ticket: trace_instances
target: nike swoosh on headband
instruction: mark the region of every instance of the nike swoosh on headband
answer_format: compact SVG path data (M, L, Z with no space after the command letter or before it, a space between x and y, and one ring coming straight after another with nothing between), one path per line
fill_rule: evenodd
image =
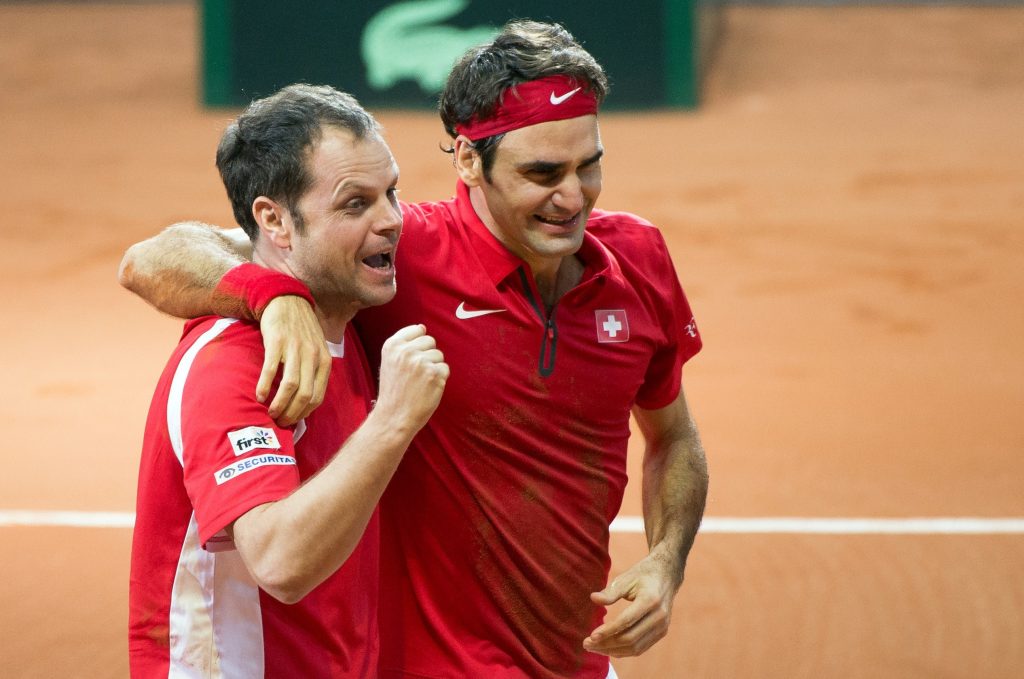
M553 105L559 105L566 101L579 91L582 88L578 87L562 95L558 96L555 95L554 90L550 94L550 103Z

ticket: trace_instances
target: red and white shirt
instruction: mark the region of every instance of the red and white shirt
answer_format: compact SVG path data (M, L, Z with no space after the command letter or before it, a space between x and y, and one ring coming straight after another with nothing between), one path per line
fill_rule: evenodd
M378 621L379 518L375 513L359 545L342 567L297 604L284 605L257 588L223 529L255 506L284 498L329 461L367 415L374 388L361 345L350 328L342 345L331 348L335 356L325 403L295 428L280 428L269 418L266 405L256 402L255 387L263 360L263 342L257 325L232 319L208 317L190 321L158 384L147 423L141 460L130 578L129 645L132 677L216 677L250 679L261 677L329 677L362 678L375 676L379 646Z
M424 322L452 369L439 409L411 445L382 499L381 677L606 678L609 658L583 651L582 641L602 621L605 611L590 601L590 593L604 588L609 570L609 525L619 510L626 481L626 454L631 406L655 409L669 405L680 392L681 365L701 348L700 338L662 237L655 227L633 215L594 210L578 255L585 267L581 282L546 312L529 268L495 239L474 213L464 184L453 201L403 205L404 227L398 262L398 294L388 305L359 312L355 321L372 358L395 329Z

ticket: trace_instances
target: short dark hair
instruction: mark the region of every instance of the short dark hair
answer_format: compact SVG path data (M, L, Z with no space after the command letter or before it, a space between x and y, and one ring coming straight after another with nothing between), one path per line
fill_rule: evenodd
M439 112L446 131L453 138L457 137L456 126L491 117L507 89L517 84L555 75L564 75L572 78L594 94L599 105L609 90L608 80L602 68L591 54L585 50L565 28L556 23L546 23L529 20L513 20L506 24L493 41L470 49L456 62L440 95ZM503 135L496 135L473 142L481 156L484 175L488 180L497 146Z
M257 197L263 195L283 203L293 215L300 234L303 227L303 219L297 208L298 202L311 183L306 161L311 149L321 138L324 126L333 126L350 131L358 140L381 131L378 123L352 96L329 86L293 84L267 97L253 101L241 115L227 127L220 141L216 155L216 163L233 208L235 219L254 243L260 231L252 214L252 204Z

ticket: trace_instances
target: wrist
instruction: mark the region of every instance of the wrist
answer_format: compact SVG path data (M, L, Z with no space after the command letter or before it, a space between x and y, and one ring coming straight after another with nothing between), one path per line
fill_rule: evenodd
M411 417L407 408L400 406L393 408L377 399L367 418L367 422L380 429L380 436L388 441L393 445L405 446L410 442L422 426Z
M233 267L223 276L214 291L215 296L232 298L240 302L249 319L258 321L269 303L277 297L287 295L299 296L307 300L311 306L316 306L308 287L296 278L253 263L246 262Z
M670 541L664 541L650 548L648 555L648 560L660 572L662 577L673 584L674 589L678 589L683 581L687 556L678 544L674 544Z

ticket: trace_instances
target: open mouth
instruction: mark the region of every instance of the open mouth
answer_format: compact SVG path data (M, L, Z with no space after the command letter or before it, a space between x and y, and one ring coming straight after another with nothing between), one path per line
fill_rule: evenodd
M384 252L382 253L375 254L360 260L366 265L372 268L384 270L392 268L392 254L389 252Z
M541 215L534 215L535 219L543 223L559 227L570 227L575 225L578 221L580 213L577 213L565 219L557 219L550 217L545 217Z

